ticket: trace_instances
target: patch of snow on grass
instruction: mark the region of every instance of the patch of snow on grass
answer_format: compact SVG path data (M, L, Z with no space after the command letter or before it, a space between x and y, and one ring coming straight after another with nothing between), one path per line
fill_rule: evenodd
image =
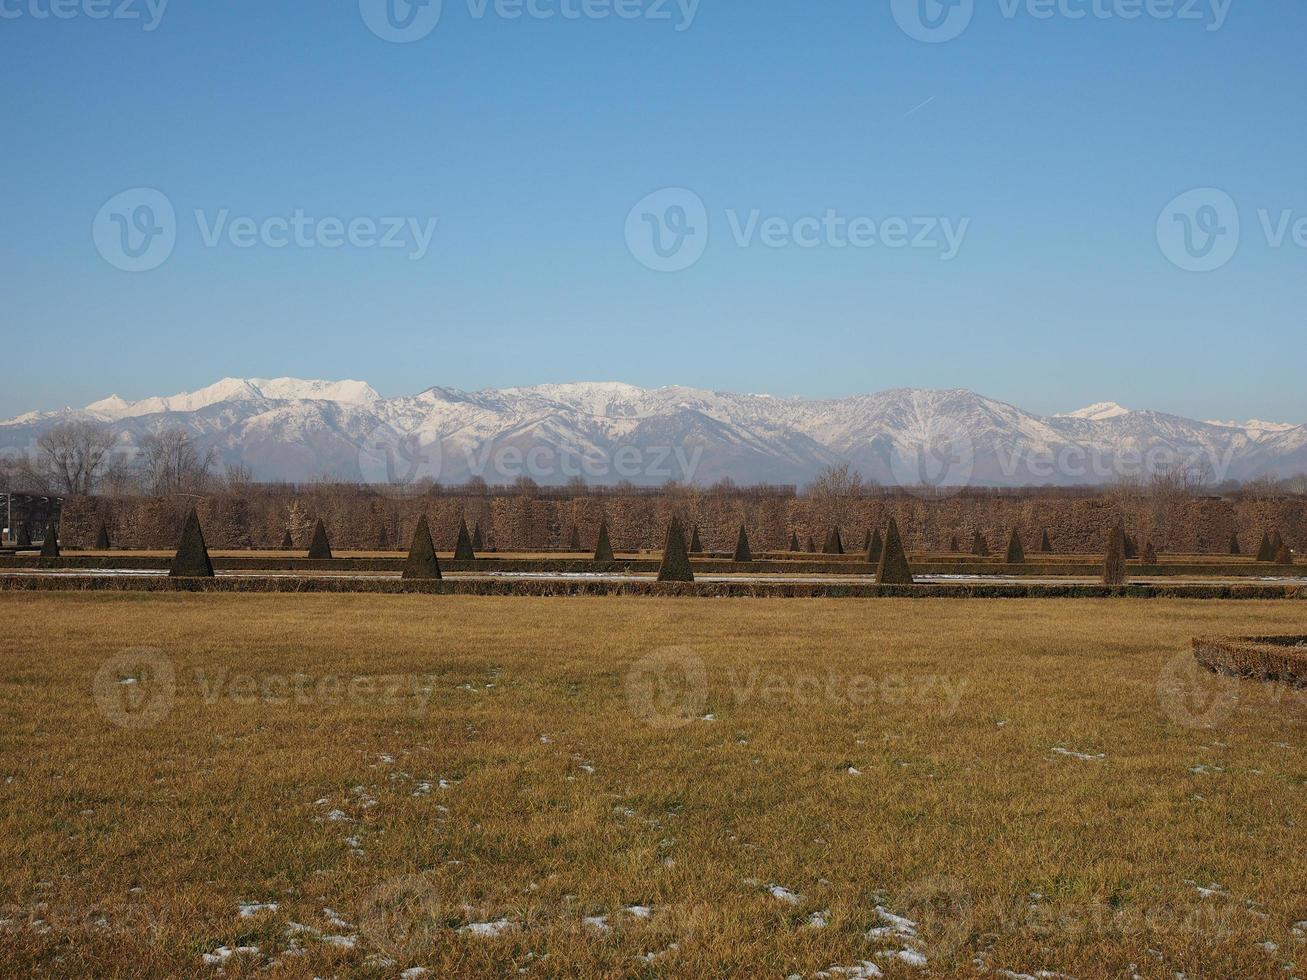
M1069 749L1061 746L1055 746L1051 751L1054 753L1073 758L1082 761L1101 761L1105 759L1105 754L1092 754L1075 751Z
M909 966L920 969L925 968L928 962L926 956L910 948L905 948L895 951L885 951L876 954L879 959L895 959Z
M278 908L278 903L240 903L238 907L240 917L245 918L252 917L264 912L275 912Z
M801 902L802 896L780 885L768 885L767 890L772 897L791 905L796 905Z
M509 920L501 918L493 921L473 923L458 928L458 933L484 938L493 938L513 927Z
M870 961L862 961L856 965L845 967L833 966L823 971L819 971L815 976L824 980L835 977L842 977L848 980L869 980L883 976L883 972L877 965Z
M258 946L241 946L233 949L225 946L220 946L210 953L202 954L202 961L207 965L220 965L233 956L256 956L261 954Z
M876 906L875 910L882 921L889 923L885 926L874 928L867 933L869 938L878 939L893 935L903 938L917 938L917 923L905 917L899 916L891 912L882 906Z

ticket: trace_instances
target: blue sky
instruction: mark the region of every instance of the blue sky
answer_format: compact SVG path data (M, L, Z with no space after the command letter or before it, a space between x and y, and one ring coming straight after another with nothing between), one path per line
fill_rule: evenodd
M967 387L1038 412L1057 412L1102 399L1199 417L1307 421L1303 288L1307 243L1290 222L1307 217L1304 177L1307 5L1238 0L977 0L957 38L926 44L898 26L912 3L625 0L625 17L592 17L618 0L535 0L536 15L513 16L512 0L444 0L438 24L420 39L392 44L369 28L376 4L174 0L153 13L144 0L62 0L70 17L47 17L51 0L0 0L0 116L7 139L0 160L0 312L6 362L0 417L118 394L131 398L198 387L224 376L358 377L393 395L438 384L469 388L599 379L822 397L904 386ZM134 236L139 198L110 199L140 187L160 192L175 211L175 244L155 269L125 272L113 235ZM1230 240L1229 206L1239 221L1238 247L1210 271L1186 271L1159 223L1178 233L1191 218ZM684 201L698 201L687 268L655 272L642 228L672 237ZM1217 188L1213 207L1185 218L1162 211L1191 188ZM868 234L855 248L821 225L827 214ZM299 212L310 224L299 246L279 229ZM331 249L333 219L356 228L355 242ZM393 248L377 247L387 228L386 218L404 219ZM662 188L682 189L632 216L636 203ZM940 244L944 226L963 233L952 256ZM920 246L898 248L897 219Z

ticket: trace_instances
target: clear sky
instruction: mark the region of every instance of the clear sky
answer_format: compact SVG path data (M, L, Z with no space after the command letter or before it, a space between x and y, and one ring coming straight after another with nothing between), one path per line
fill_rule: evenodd
M226 376L362 378L390 396L440 384L473 389L582 379L822 397L904 386L965 387L1043 413L1105 400L1199 417L1307 422L1307 234L1283 223L1307 218L1306 4L1276 0L963 0L958 7L895 1L667 0L445 0L439 10L383 0L74 0L0 0L0 258L0 324L5 362L0 415L192 389ZM1228 194L1186 199L1189 215L1163 211L1194 187ZM354 223L353 242L331 249L339 228ZM139 252L155 269L125 272ZM685 189L639 205L660 188Z

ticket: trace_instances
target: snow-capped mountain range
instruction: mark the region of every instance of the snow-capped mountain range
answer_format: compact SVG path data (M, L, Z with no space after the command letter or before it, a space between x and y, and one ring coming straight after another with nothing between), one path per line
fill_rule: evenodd
M782 399L764 395L723 393L675 386L647 389L616 382L564 384L467 392L437 386L412 396L384 398L364 382L282 379L226 379L199 391L130 402L114 395L80 409L29 414L0 424L0 453L30 452L42 430L61 421L89 418L111 427L123 452L134 453L142 436L164 428L183 427L224 463L244 463L258 479L300 481L324 478L401 482L427 477L454 484L479 476L491 484L511 483L522 475L551 486L579 476L589 483L655 485L672 479L704 486L728 477L739 483L805 484L828 465L848 461L867 478L886 484L1066 485L1111 483L1123 475L1142 475L1178 463L1201 467L1214 482L1307 473L1307 424L1203 422L1104 402L1056 416L1039 416L965 390L902 389L829 400Z

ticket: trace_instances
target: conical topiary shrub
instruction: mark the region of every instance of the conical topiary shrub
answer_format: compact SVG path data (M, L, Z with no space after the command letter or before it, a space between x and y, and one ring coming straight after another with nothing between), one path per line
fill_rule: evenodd
M1282 543L1275 557L1275 563L1282 565L1294 565L1294 558L1292 552L1288 545Z
M1044 554L1051 554L1053 551L1052 543L1046 527L1042 532L1042 536L1040 546L1040 552Z
M374 541L375 549L379 551L389 551L391 547L389 534L385 523L378 523Z
M698 525L694 524L692 531L691 540L689 549L691 554L699 554L703 552L703 549L700 538Z
M1278 530L1274 530L1271 534L1270 539L1271 550L1273 555L1277 555L1284 544L1283 538Z
M16 542L16 547L22 549L30 549L32 545L30 526L25 522L19 525Z
M752 558L745 525L741 524L739 530L736 547L733 557L733 561L738 562L751 562Z
M57 526L54 521L47 522L43 543L40 552L41 557L46 558L56 558L60 557L60 549L58 541L58 535Z
M974 534L971 552L973 556L987 557L990 553L988 544L983 534L977 529Z
M614 560L614 553L610 541L609 535L606 524L606 520L601 520L598 532L594 557L594 561L601 561L610 562Z
M1011 533L1005 558L1007 563L1012 564L1024 563L1025 557L1023 545L1018 530L1014 527Z
M454 555L454 561L475 561L475 553L465 520L461 517Z
M320 517L315 526L308 553L308 558L324 560L333 558L324 522Z
M285 532L281 545L281 550L292 550L294 547L294 543L289 528Z
M214 573L196 510L192 508L185 521L177 550L169 569L169 577L200 578L214 578Z
M882 585L913 585L913 579L895 518L891 517L888 523L884 543L877 570L877 584Z
M658 582L693 582L694 580L682 528L678 519L673 515L667 531L662 559L657 578Z
M813 537L809 534L806 545L806 553L814 553L817 551Z
M797 532L792 530L789 546L789 552L796 553L800 551L800 544L797 536Z
M476 522L471 539L471 543L474 553L485 550L485 541L480 522Z
M1139 557L1137 539L1127 534L1124 539L1124 554L1126 559L1136 559Z
M1237 534L1232 533L1230 538L1229 549L1229 554L1233 556L1240 556L1242 551Z
M438 560L430 533L427 517L425 513L420 516L414 534L410 549L401 577L406 580L440 580L442 576Z
M864 535L864 539L862 545L862 549L865 553L870 547L872 532L871 528L868 528Z
M1103 578L1103 584L1111 586L1118 586L1126 584L1126 559L1125 554L1126 536L1123 524L1117 523L1109 533L1107 548L1104 561Z
M1269 562L1273 560L1275 556L1275 552L1272 546L1270 536L1264 531L1256 556L1256 561L1261 562Z
M884 543L879 527L873 531L867 550L867 562L875 564L879 562L884 550Z
M1157 564L1157 553L1151 539L1147 539L1141 557L1143 564L1151 566Z
M949 549L951 553L958 553L960 550L960 545L959 540L956 535L950 537Z
M95 550L105 551L110 550L112 546L106 523L102 519L98 531L95 546Z
M583 548L578 527L574 524L572 527L568 543L568 550L571 552L581 552Z
M823 549L824 554L842 555L845 553L838 527L832 527L829 531Z

